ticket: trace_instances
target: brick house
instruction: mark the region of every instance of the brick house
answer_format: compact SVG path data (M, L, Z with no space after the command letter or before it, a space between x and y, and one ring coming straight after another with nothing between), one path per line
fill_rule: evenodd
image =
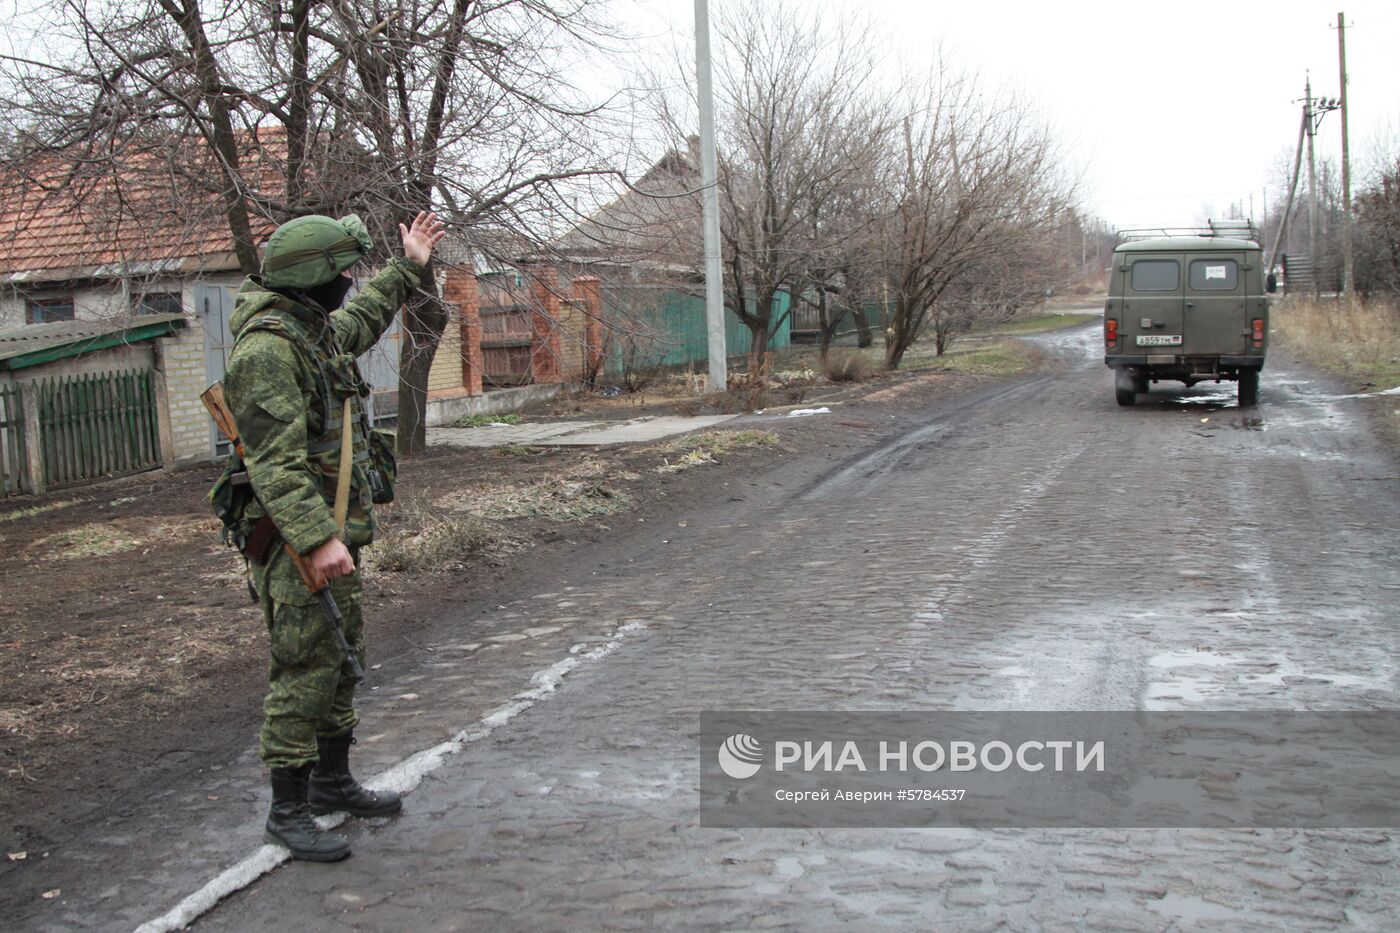
M219 195L185 182L172 185L174 155L166 151L144 151L127 157L120 170L84 174L83 163L44 156L38 164L9 163L0 170L0 329L65 321L99 324L115 332L148 315L182 315L187 323L153 342L154 374L162 389L161 423L172 465L206 461L224 453L216 431L198 398L204 388L221 378L233 340L227 324L242 276ZM582 310L598 296L586 280L561 282L553 269L532 264L493 268L446 243L438 264L437 283L451 316L429 375L428 424L447 424L464 413L507 410L525 400L519 392L487 398L493 390L530 385L552 386L580 379L600 351L600 313ZM377 421L395 418L401 329L398 321L360 363L374 390L370 408ZM275 157L276 146L251 140L245 165ZM199 152L178 154L181 178L199 175ZM272 220L252 218L254 238L261 240L276 227ZM278 186L277 166L269 164L263 174L269 191Z
M225 321L241 278L232 239L214 193L191 191L175 196L169 173L161 170L170 154L144 152L130 156L119 175L83 172L82 164L47 156L37 163L6 165L0 176L0 328L69 321L121 329L151 315L183 315L187 325L154 342L154 367L166 402L160 415L175 465L209 459L216 454L215 433L198 396L212 379L220 377L230 342ZM270 232L270 222L255 226L256 233Z

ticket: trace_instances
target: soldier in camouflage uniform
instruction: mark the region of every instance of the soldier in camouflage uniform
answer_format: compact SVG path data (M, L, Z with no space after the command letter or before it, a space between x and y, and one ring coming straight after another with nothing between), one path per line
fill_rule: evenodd
M420 213L409 229L400 225L405 257L393 259L342 309L351 280L345 272L372 249L371 237L359 218L301 217L276 229L265 246L262 275L247 277L239 292L230 324L236 339L226 370L225 392L244 446L244 460L255 497L243 515L243 527L253 547L245 548L270 638L270 683L259 753L271 772L273 800L264 838L289 848L294 857L330 862L350 854L345 838L319 830L310 815L338 810L368 817L399 811L398 794L365 790L349 773L348 756L357 719L353 703L354 677L332 634L328 620L282 546L282 541L309 560L330 584L344 618L344 635L364 663L359 552L374 539L370 433L362 402L369 393L354 360L374 345L418 282L444 229L432 213ZM333 514L342 439L345 430L352 431L354 459L343 539ZM343 423L344 399L351 398L351 423Z

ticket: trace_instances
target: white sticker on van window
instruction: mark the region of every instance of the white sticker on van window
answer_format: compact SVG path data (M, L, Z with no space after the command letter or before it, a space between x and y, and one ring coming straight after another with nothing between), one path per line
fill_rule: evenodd
M1227 280L1227 268L1225 265L1211 266L1209 265L1205 267L1205 280L1210 280L1214 279Z

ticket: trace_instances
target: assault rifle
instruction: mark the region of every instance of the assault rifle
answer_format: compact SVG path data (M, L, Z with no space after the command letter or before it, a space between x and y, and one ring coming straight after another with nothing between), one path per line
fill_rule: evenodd
M333 636L351 668L357 684L365 684L366 676L357 656L344 634L342 615L332 595L328 581L317 570L309 559L299 554L284 541L283 546L309 591L315 595L328 619ZM240 458L244 456L244 449L231 412L228 407L221 382L216 382L201 394L201 399L219 430L234 448Z

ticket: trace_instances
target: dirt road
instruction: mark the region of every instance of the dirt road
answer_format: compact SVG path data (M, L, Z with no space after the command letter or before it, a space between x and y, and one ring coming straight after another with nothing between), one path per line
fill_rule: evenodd
M389 776L424 775L397 820L346 824L356 853L341 866L289 865L257 878L271 851L255 852L266 794L252 756L154 796L61 865L10 873L0 907L12 927L129 929L160 916L233 864L252 882L201 917L200 928L528 929L789 928L1390 929L1400 909L1400 847L1388 831L710 830L697 826L698 714L705 709L1394 709L1400 701L1400 557L1393 529L1400 510L1400 467L1341 391L1274 355L1256 412L1241 413L1224 387L1154 395L1134 409L1116 408L1092 327L1040 338L1067 362L1062 372L1019 380L913 412L900 430L835 465L821 454L796 459L688 512L683 504L616 546L560 567L530 593L466 619L447 618L432 659L372 693L365 704L361 772L367 775L456 737ZM167 920L189 920L204 906L196 898Z

